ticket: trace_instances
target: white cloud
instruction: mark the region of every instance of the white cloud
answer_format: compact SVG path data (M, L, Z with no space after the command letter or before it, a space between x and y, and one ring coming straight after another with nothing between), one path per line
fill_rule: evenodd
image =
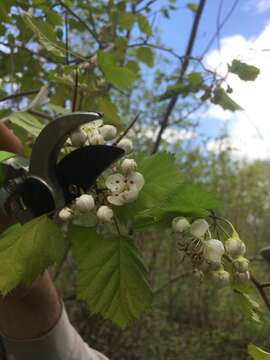
M270 0L254 0L250 1L250 5L253 5L253 9L255 5L256 10L258 13L262 13L270 9Z
M232 141L232 146L237 149L239 155L244 156L250 159L261 158L270 158L270 59L270 22L258 37L254 38L246 38L241 35L238 35L222 39L220 53L217 49L208 54L206 61L207 66L218 71L222 75L226 75L227 71L227 63L230 63L235 58L256 66L260 68L260 74L255 82L247 82L241 81L235 74L229 74L227 81L234 90L231 96L246 111L233 113L223 110L217 106L211 105L207 115L210 117L225 121L230 120L231 128L230 133ZM270 0L268 2L270 7Z

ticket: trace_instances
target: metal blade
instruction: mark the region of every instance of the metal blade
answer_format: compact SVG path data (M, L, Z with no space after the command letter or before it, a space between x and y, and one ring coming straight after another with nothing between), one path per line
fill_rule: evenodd
M102 145L91 145L76 150L72 152L60 161L56 167L57 179L61 186L67 203L71 201L79 195L79 187L86 191L94 184L96 179L114 162L125 154L124 150L114 146Z

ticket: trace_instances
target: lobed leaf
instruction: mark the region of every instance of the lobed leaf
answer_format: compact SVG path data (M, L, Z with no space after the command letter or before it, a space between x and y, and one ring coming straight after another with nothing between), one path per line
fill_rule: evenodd
M219 105L225 110L229 110L233 112L235 111L242 110L244 109L233 100L231 98L225 91L225 90L220 87L217 87L214 91L214 96L211 100L212 103Z
M11 122L12 123L22 128L32 135L36 137L38 136L42 129L43 129L44 125L32 115L27 112L22 111L13 113L8 117Z
M70 232L73 254L78 267L78 275L77 279L78 293L79 298L86 301L92 314L99 313L122 327L126 326L130 322L138 319L142 312L146 310L150 305L152 300L152 294L146 276L147 274L143 262L137 249L130 238L121 236L115 237L111 236L107 238L103 237L96 233L96 229L77 226L73 226Z
M245 63L235 59L232 62L232 64L228 66L230 72L235 74L238 75L241 80L248 81L252 81L256 80L256 79L260 73L260 69L252 65L249 65Z
M7 230L1 235L0 248L0 292L5 295L21 283L29 284L51 264L58 261L62 257L64 250L64 242L62 234L54 222L44 215L29 222L23 225L16 225Z

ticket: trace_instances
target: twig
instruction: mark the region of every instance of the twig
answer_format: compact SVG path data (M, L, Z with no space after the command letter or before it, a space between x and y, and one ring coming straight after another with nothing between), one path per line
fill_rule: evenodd
M216 31L210 40L203 53L201 57L204 58L204 57L208 51L209 51L217 36L219 36L219 34L221 30L227 22L233 13L237 6L240 0L235 0L235 1L231 8L223 20L220 24L219 28Z
M43 112L41 112L34 110L30 109L27 111L31 114L35 115L44 119L52 121L53 119L54 121L54 118L47 114Z
M136 43L128 45L128 48L135 47L141 47L143 46L152 48L166 52L175 57L182 62L183 58L183 56L178 55L173 49L165 47L164 46L151 43L145 42L139 42L141 43Z
M53 281L56 281L57 280L59 276L62 271L64 265L66 261L69 254L70 249L71 247L71 243L69 243L66 248L63 256L55 273L53 276Z
M66 57L66 64L69 65L69 31L68 18L68 14L66 10L65 13L65 41L66 55L65 53Z
M78 89L78 82L79 78L78 69L76 69L75 72L75 80L74 89L72 105L72 112L75 112L76 110L77 103Z
M114 215L113 220L117 230L118 234L121 235L121 233L119 225L117 220L115 216Z
M14 99L20 97L28 96L31 95L36 94L41 90L39 89L34 89L32 90L26 91L12 94L4 97L0 98L0 102L4 102L5 101Z
M262 283L261 286L263 288L270 287L270 282L266 282L268 283Z
M219 52L221 51L220 36L221 25L220 27L221 21L222 10L223 8L224 0L220 0L220 3L219 4L217 17L216 24L217 32L216 30L217 36L217 40Z
M134 119L131 123L127 128L119 137L113 144L113 146L116 146L125 136L129 131L135 124L138 120L139 118L139 114L137 114Z
M187 70L190 61L190 57L192 53L196 38L201 18L206 1L207 0L200 0L199 6L194 19L192 28L191 32L184 57L179 77L177 83L181 83ZM163 133L169 124L169 119L172 112L178 100L179 94L178 94L171 98L164 114L158 134L153 147L152 153L156 153L158 151L162 137Z
M270 311L270 302L264 290L264 288L263 284L259 284L261 283L251 274L250 275L250 279L251 281L257 289L261 296L261 297L269 311Z
M167 282L158 288L153 291L153 295L155 296L158 295L169 286L174 283L181 279L186 277L192 274L192 272L185 272L187 273L180 274L172 278Z
M64 8L76 19L83 25L96 41L99 43L99 40L96 33L92 30L84 20L79 16L67 5L63 2L62 1L58 1L59 4Z

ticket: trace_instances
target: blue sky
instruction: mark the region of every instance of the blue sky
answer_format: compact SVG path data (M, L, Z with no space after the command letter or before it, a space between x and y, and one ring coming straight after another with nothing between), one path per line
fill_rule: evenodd
M243 83L233 75L228 77L229 83L233 85L234 91L233 97L239 104L245 108L244 112L234 114L218 109L214 106L203 116L201 121L200 132L215 137L226 124L233 139L231 144L236 147L239 155L253 159L270 157L270 147L266 144L270 144L270 117L268 120L268 97L259 95L267 93L270 74L268 69L270 62L270 53L262 52L261 49L270 48L270 26L266 27L270 22L270 0L240 0L238 5L229 20L221 31L221 51L219 52L216 41L206 56L206 64L214 69L223 62L220 72L224 74L224 66L235 58L252 64L261 68L261 74L255 83ZM161 36L165 44L180 54L184 52L193 17L193 13L183 7L189 1L177 0L178 9L169 20L158 18L158 24L162 30ZM216 29L216 21L220 0L208 0L204 11L196 44L193 55L199 55L203 52ZM234 0L224 0L221 19L225 16L233 5ZM159 5L165 4L160 0Z

